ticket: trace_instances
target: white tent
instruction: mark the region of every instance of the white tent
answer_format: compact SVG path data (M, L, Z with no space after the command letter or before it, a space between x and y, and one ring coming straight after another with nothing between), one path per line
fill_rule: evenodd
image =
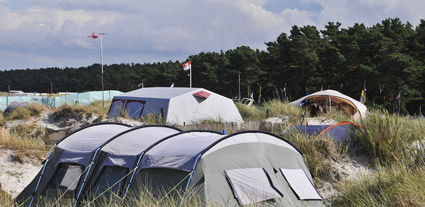
M161 114L166 122L182 125L198 122L204 120L212 120L226 122L233 122L240 123L244 121L232 100L223 96L202 88L155 87L153 88L143 88L128 92L114 97L109 112L109 119L120 115L122 111L126 112L130 118L137 118L151 114Z
M319 91L309 95L303 97L295 101L290 103L291 105L296 106L300 106L304 105L308 106L311 111L313 105L317 105L325 107L330 110L335 109L339 109L344 111L353 117L354 120L358 120L358 119L366 117L367 108L365 105L358 101L337 91L333 90L326 90L322 91Z

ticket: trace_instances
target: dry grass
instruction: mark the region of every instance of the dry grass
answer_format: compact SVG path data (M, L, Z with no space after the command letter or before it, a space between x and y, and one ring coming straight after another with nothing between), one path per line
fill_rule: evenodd
M4 116L3 115L3 111L0 111L0 126L4 126L6 122L6 120Z
M376 112L376 111L369 114L366 119L361 122L362 130L358 133L352 136L353 143L360 152L375 159L377 164L380 164L390 166L394 164L401 165L412 165L415 160L411 159L419 153L412 147L412 142L423 142L425 131L425 120L421 119L411 119L407 117L402 117L395 115L391 115L386 112ZM419 152L420 154L424 155L424 152Z
M61 106L54 109L52 116L53 116L55 121L72 118L77 119L84 119L84 117L88 116L95 115L99 117L98 119L101 120L107 117L107 114L109 109L110 101L105 101L103 108L102 105L102 101L97 101L92 103L92 104L87 106L78 104L72 105L65 104Z
M289 103L280 101L280 100L275 99L264 102L261 106L248 106L238 103L236 105L244 121L253 121L262 120L268 117L288 116L291 120L294 119L299 119L300 116L302 116L302 112L301 108L292 106Z
M2 187L1 186L1 182L0 184L0 206L4 207L9 206L14 206L14 204L12 198L7 192L3 191Z
M32 117L38 117L45 109L46 111L46 107L37 103L31 103L26 106L20 107L18 107L10 113L7 117L8 120L27 120L31 118Z
M331 165L330 160L339 161L344 156L343 153L345 148L334 143L330 137L323 136L316 138L305 135L300 133L296 130L289 130L289 132L284 135L285 138L297 147L300 151L304 153L305 159L311 173L315 179L317 185L320 186L324 182L334 182L338 181L337 172L333 169Z
M8 130L0 126L0 144L2 147L7 149L16 150L15 159L21 163L25 162L27 158L35 158L41 160L46 156L47 152L47 147L44 141L40 138L31 138L27 136L17 136L13 134Z
M395 168L381 168L377 173L363 177L360 181L348 181L340 183L340 189L341 195L333 201L334 206L365 206L363 207L376 206L411 207L420 207L425 206L425 184L424 180L425 174L425 170L424 166L419 168L412 169L406 168L401 169Z

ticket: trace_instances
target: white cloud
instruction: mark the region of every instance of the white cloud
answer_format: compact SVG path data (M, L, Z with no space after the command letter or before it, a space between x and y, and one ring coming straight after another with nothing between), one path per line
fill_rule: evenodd
M425 8L425 1L421 0L411 0L407 1L403 0L361 0L357 1L345 0L302 0L306 2L312 2L320 4L323 8L318 17L319 20L318 25L325 25L329 21L339 21L346 27L351 26L355 23L364 23L369 26L379 23L386 18L392 18L399 17L404 22L408 21L415 25L419 23L421 18L424 18L423 8Z
M415 26L423 15L421 8L425 8L425 1L419 0L404 1L400 0L361 0L357 1L341 0L291 0L306 5L320 4L321 10L309 11L298 8L286 8L276 14L263 8L269 0L158 0L154 1L124 0L93 0L89 1L77 0L27 0L25 5L15 5L16 9L10 5L22 1L13 1L0 0L0 65L12 68L22 67L77 66L97 62L99 42L85 37L93 32L106 32L104 39L105 63L166 61L172 59L184 60L188 56L203 51L215 51L231 49L241 45L247 45L253 48L265 49L264 42L274 41L281 32L288 33L292 26L314 25L322 28L329 21L340 21L346 28L356 22L362 22L370 26L379 22L387 17L399 17L404 21L410 21ZM37 54L37 58L28 58L29 54ZM23 61L11 61L20 57Z

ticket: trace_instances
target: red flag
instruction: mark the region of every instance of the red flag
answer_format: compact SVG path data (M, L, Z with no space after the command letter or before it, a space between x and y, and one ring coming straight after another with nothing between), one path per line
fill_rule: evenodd
M189 60L189 61L183 64L183 69L186 70L192 69L191 68L191 60Z
M400 98L401 94L401 92L399 92L395 98L397 100Z
M99 37L93 33L92 34L92 35L86 37L90 38L95 39Z

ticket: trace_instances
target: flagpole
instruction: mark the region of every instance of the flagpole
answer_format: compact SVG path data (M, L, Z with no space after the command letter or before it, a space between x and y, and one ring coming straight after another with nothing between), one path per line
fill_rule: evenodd
M101 76L102 92L102 108L104 108L104 80L103 63L103 36L102 38L103 34L103 33L98 34L100 35L100 51L101 67Z
M398 106L399 104L398 109L398 115L400 116L401 100L401 92L399 92L400 95L398 99Z

